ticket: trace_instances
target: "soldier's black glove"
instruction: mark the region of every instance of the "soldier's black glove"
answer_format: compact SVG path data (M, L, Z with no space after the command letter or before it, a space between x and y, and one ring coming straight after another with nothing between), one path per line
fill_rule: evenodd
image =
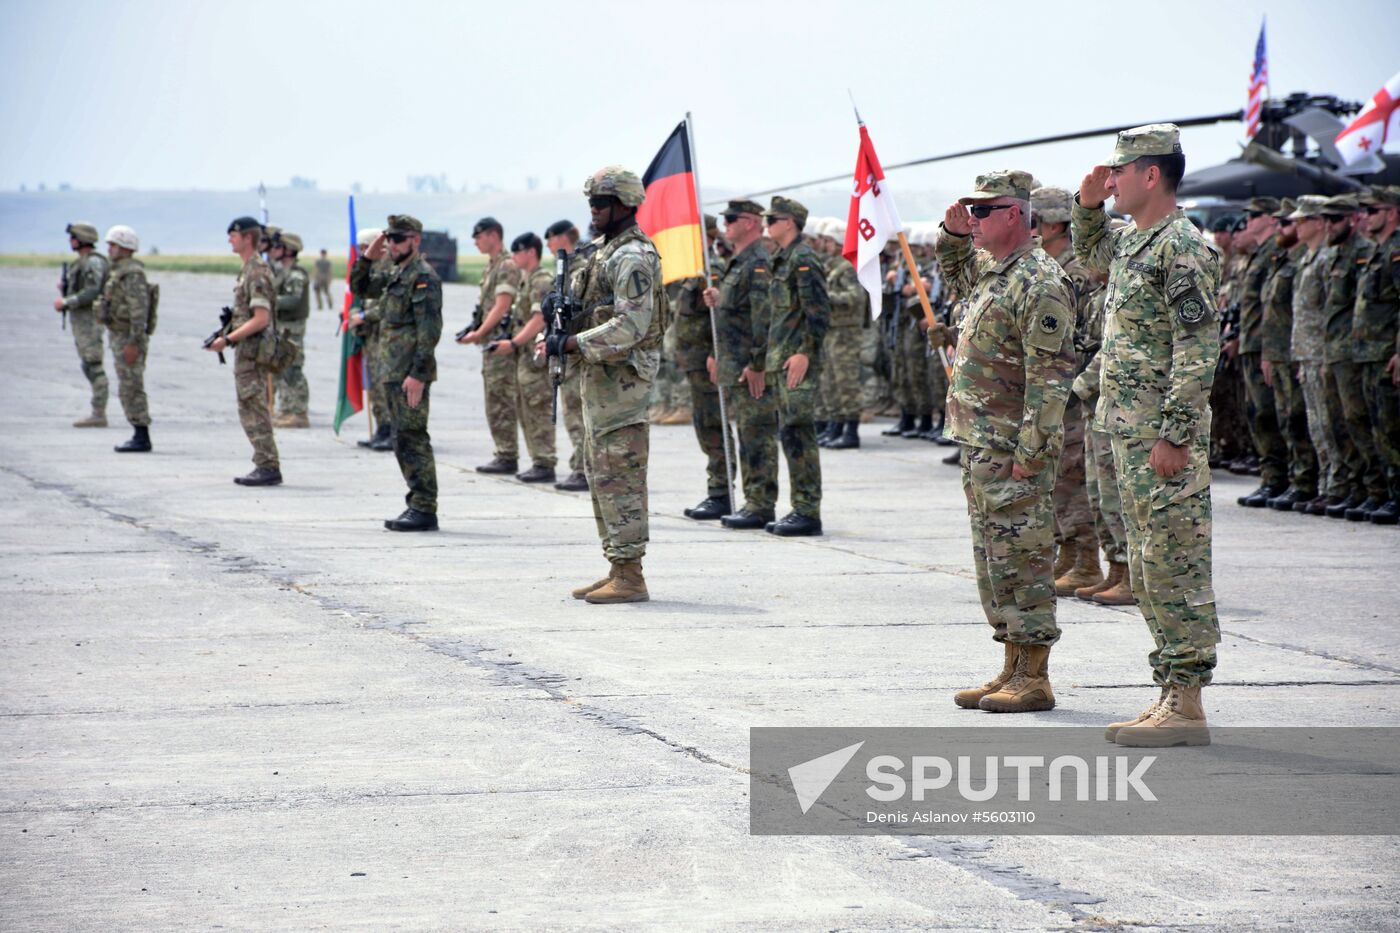
M554 292L549 292L544 297L541 307L543 315L547 317L552 315L558 303L558 295Z
M565 354L565 345L569 335L562 333L556 333L548 336L545 341L546 357L557 357L562 358Z

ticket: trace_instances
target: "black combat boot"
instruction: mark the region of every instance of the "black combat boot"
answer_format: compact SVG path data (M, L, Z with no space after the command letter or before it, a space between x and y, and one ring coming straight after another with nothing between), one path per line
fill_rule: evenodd
M752 511L744 508L733 514L721 517L721 524L726 528L747 530L763 528L766 523L774 521L775 513L772 509Z
M564 491L588 491L589 487L586 475L581 471L575 471L563 480L554 484L554 488Z
M508 459L497 456L493 458L489 463L476 467L476 472L484 474L515 474L518 468L518 461L514 459Z
M1368 521L1372 513L1376 511L1383 505L1382 501L1374 497L1368 497L1364 502L1354 508L1347 510L1345 517L1347 521L1358 522Z
M395 449L396 435L396 430L391 426L382 437L378 437L369 445L372 450L379 452L391 452Z
M814 427L816 432L819 437L823 436L829 431L831 422L824 420L814 420Z
M859 420L844 422L844 429L826 445L830 449L856 449L860 447L860 439L858 433Z
M917 426L902 434L904 438L913 438L924 439L933 430L932 413L924 413L920 418Z
M278 467L258 467L246 475L234 478L234 483L246 486L270 486L282 484L283 478Z
M1328 518L1345 519L1348 511L1354 509L1363 504L1363 498L1358 494L1353 493L1342 501L1330 505L1325 509L1324 513Z
M960 465L960 450L956 450L942 459L942 463L949 465Z
M766 525L765 531L778 536L822 536L822 525L820 519L801 515L794 512L789 514L779 521Z
M893 426L880 432L884 436L903 436L905 432L913 429L915 423L913 414L908 412L902 412L899 421Z
M1269 500L1266 504L1269 508L1281 511L1291 511L1296 503L1309 501L1316 496L1315 492L1307 492L1291 486L1284 493Z
M389 439L390 431L390 426L385 423L381 423L376 429L374 433L371 437L357 441L357 446L370 449L375 449L375 443L380 441Z
M1370 514L1369 522L1379 525L1395 525L1400 522L1400 499L1391 499Z
M720 519L731 513L731 499L725 495L710 495L694 507L683 509L683 515L694 520L705 521Z
M521 482L527 484L548 482L553 483L556 478L555 469L551 466L546 466L534 463L530 469L518 474L516 478Z
M134 434L130 439L122 444L115 446L114 451L119 452L148 452L152 450L147 426L134 426Z
M1261 508L1266 507L1268 501L1279 496L1285 491L1285 487L1279 486L1269 486L1261 484L1256 490L1249 494L1237 498L1237 503L1242 506L1253 508Z
M425 512L409 507L396 518L384 521L384 527L389 530L404 532L427 531L438 531L439 527L436 514Z

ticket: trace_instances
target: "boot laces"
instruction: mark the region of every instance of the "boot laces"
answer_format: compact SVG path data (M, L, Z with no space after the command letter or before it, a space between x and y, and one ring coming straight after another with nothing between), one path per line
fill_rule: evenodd
M1022 688L1030 678L1028 667L1029 659L1027 653L1023 651L1018 657L1013 673L1001 690L1008 692L1014 692Z
M1172 715L1180 712L1182 701L1182 690L1179 685L1170 684L1166 695L1159 702L1151 717L1153 721L1160 722Z

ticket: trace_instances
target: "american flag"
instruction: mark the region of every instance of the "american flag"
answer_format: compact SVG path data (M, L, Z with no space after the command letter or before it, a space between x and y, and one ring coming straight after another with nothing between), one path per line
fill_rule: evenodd
M1252 138L1258 133L1263 102L1268 84L1268 74L1265 29L1265 24L1261 22L1261 27L1256 46L1253 65L1248 90L1248 99L1245 111L1246 132L1247 138Z

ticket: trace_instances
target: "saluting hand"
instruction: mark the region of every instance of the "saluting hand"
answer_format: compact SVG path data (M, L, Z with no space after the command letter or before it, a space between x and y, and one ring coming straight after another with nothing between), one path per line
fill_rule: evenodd
M1088 209L1095 209L1102 206L1110 194L1109 183L1112 171L1106 166L1100 165L1094 167L1084 178L1081 183L1079 193L1080 205Z
M376 261L384 257L387 252L387 239L384 233L379 233L365 250L364 256L371 261Z
M960 236L966 236L971 233L970 220L970 214L966 206L958 202L954 202L946 209L943 225L948 232Z

